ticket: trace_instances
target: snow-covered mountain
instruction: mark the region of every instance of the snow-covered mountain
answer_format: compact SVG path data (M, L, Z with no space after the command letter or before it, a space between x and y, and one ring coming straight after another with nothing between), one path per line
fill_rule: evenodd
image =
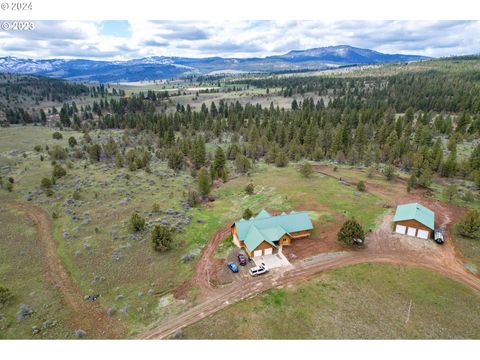
M104 61L77 59L43 59L39 60L10 57L0 58L0 72L9 73L30 74L81 81L96 81L105 83L110 82L152 80L182 77L191 74L197 74L253 72L269 72L308 70L321 70L337 66L360 64L372 64L388 62L398 62L422 60L427 57L414 55L386 54L371 50L352 47L347 45L340 45L304 50L294 50L282 55L269 56L264 58L223 58L219 57L195 58L155 56L124 61Z

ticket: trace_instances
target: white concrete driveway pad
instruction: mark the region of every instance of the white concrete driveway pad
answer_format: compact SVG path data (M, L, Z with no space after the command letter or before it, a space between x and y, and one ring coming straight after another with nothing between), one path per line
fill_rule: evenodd
M261 256L253 257L253 260L257 266L259 266L265 264L265 265L268 269L272 269L280 267L291 266L290 262L286 259L286 257L282 254L276 253L278 254L265 255Z

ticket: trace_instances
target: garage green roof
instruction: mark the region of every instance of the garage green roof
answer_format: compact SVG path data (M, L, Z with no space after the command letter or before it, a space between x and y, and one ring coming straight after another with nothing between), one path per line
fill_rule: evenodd
M250 251L255 250L264 240L276 248L275 242L279 240L283 235L295 232L314 229L312 223L307 212L290 212L289 214L283 213L281 215L273 216L265 210L262 210L257 216L248 220L241 219L235 223L239 240L243 241Z
M409 203L409 204L398 205L394 218L394 222L408 220L415 220L426 226L434 231L434 212L430 210L422 205L418 203Z

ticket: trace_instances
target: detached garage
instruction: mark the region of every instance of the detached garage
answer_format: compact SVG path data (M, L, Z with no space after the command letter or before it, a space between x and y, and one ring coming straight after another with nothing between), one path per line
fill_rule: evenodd
M393 220L395 225L394 228L396 233L424 239L428 239L432 237L434 226L434 213L430 210L422 205L417 203L411 203L409 204L405 204L398 206Z

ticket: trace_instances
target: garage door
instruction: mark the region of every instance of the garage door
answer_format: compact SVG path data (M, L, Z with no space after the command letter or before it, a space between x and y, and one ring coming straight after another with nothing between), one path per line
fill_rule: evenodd
M254 257L257 257L262 256L262 250L255 250L254 253Z
M407 235L412 236L416 236L416 230L418 229L409 227L408 226Z
M264 255L268 255L272 254L272 248L269 248L264 250Z
M419 228L417 236L420 238L424 239L428 239L429 232L424 230L420 230Z
M406 232L406 226L400 225L396 225L395 232L401 234L405 234Z

